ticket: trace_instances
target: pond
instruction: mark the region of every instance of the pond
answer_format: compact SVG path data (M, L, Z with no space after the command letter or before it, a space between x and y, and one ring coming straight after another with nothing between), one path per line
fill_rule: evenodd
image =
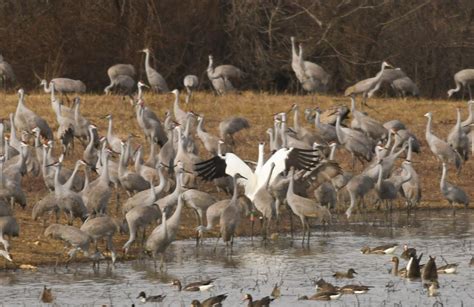
M136 298L141 290L150 295L165 294L167 298L161 303L147 303L151 306L189 306L193 299L202 300L212 295L226 293L228 297L223 306L246 306L242 299L247 292L257 299L269 295L276 283L281 284L281 297L272 302L272 306L300 306L321 305L344 306L414 306L431 306L441 303L445 306L474 306L474 293L472 283L474 279L474 267L469 267L469 261L474 251L472 245L474 230L474 211L459 210L454 218L449 210L436 211L418 211L408 219L405 213L394 213L389 224L383 216L371 215L369 223L335 223L324 233L319 229L313 229L310 247L301 247L301 237L295 237L292 243L290 235L281 235L264 246L259 238L236 238L231 254L220 242L214 252L215 239L209 238L198 248L192 240L176 241L167 252L165 273L155 272L153 262L148 259L117 263L115 269L103 262L99 270L93 271L90 264L73 264L67 269L63 267L43 267L36 271L0 272L0 295L4 306L21 305L28 306L40 304L39 296L44 285L52 287L57 305L108 305L121 306L142 305ZM365 245L374 246L396 242L400 245L394 254L399 256L405 243L423 253L422 263L427 261L428 255L435 256L438 266L445 264L443 258L452 263L459 263L457 274L439 274L439 297L429 297L421 282L403 279L389 274L391 255L362 255L359 249ZM337 300L329 302L301 301L297 297L315 294L315 281L320 278L339 286L350 283L373 286L368 293L359 295L343 295ZM174 279L180 279L183 284L207 278L216 278L215 287L207 292L180 292L169 284ZM337 271L346 271L352 267L358 273L354 279L336 280L331 275ZM402 267L407 262L401 260Z

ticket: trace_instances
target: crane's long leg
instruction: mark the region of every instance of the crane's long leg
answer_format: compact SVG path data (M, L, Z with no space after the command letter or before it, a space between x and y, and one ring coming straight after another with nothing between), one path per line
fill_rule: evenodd
M300 217L302 224L303 231L302 246L304 246L305 237L306 233L306 229L305 218L303 215L301 216Z
M309 222L307 218L305 218L305 221L307 229L307 245L309 248L310 241L310 237L311 231Z
M468 89L470 100L472 100L472 97L471 86L469 83L467 87L468 87Z

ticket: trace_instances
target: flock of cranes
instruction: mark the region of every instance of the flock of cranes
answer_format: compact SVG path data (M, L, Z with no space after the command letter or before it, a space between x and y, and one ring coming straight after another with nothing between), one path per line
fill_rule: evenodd
M196 228L197 242L218 224L220 238L231 247L241 220L250 212L258 211L262 218L262 236L266 239L271 227L282 218L284 205L290 214L300 218L303 229L303 242L310 243L309 219L315 219L322 224L331 223L331 211L345 193L349 198L346 215L350 219L357 205L365 205L371 190L378 205L384 204L389 212L395 199L404 199L408 209L416 206L421 200L420 178L413 163L413 153L420 154L420 142L404 123L394 120L382 123L372 116L357 109L354 95L361 94L364 102L385 82L405 93L418 93L416 86L401 69L386 69L392 66L384 61L377 76L359 82L347 89L345 94L350 97L352 122L343 125L349 111L340 106L334 110L304 110L305 117L311 121L311 127L300 122L299 108L295 103L290 110L275 112L273 126L267 129L271 155L265 158L265 143L258 144L258 156L254 166L234 153L239 145L232 135L251 127L247 118L232 116L219 123L219 136L206 132L204 115L181 109L179 90L173 90L174 102L169 101L173 110L161 118L147 105L143 95L144 88L167 93L169 89L164 77L150 66L150 49L143 49L149 86L140 81L136 83L134 66L126 64L113 65L107 72L110 82L104 92L118 91L132 97L136 120L143 133L145 142L134 151L133 134L126 138L115 133L113 113L104 117L108 122L108 129L100 136L97 126L81 114L79 97L75 98L72 107L65 106L55 94L84 93L86 88L82 81L60 78L41 82L45 92L49 93L56 123L49 123L27 106L23 89L18 90L18 104L15 113L10 114L10 120L0 123L0 243L3 247L0 253L7 261L12 261L8 237L20 235L19 226L14 216L14 205L27 206L21 179L25 176L41 176L49 193L33 206L32 218L49 224L43 235L66 242L70 261L80 251L95 263L103 258L98 243L103 239L114 263L119 255L113 243L113 237L122 232L129 232L129 238L122 248L123 253L130 253L135 243L155 259L161 255L161 266L164 261L164 253L177 236L183 210L192 209L198 218ZM446 141L440 138L432 131L433 113L427 113L426 140L432 153L441 164L440 190L449 203L469 206L469 196L459 187L447 181L448 166L453 165L459 174L472 153L474 100L468 102L469 117L461 122L461 110L457 109L457 120ZM292 66L298 79L306 91L318 91L326 89L331 77L319 65L303 60L303 45L299 45L298 54L292 37ZM233 82L245 76L241 70L231 65L214 66L210 55L207 74L218 94L235 90ZM336 152L343 149L352 155L352 172L343 170L337 161ZM188 102L199 82L197 76L189 75L184 78ZM81 150L82 159L77 160L73 171L63 165L64 159ZM457 87L450 95L462 85L469 88L468 73L455 76ZM210 194L205 180L213 183L220 194ZM2 65L2 80L11 78L7 73L12 67ZM111 216L113 200L121 220ZM145 145L151 149L146 161L142 155ZM364 168L359 174L354 173L357 160ZM54 157L54 146L60 146L61 155ZM124 202L120 198L121 190L129 196ZM67 225L58 223L64 213ZM83 147L74 146L74 139L79 140ZM293 126L287 122L292 112ZM154 226L153 232L147 234L146 229ZM6 129L10 130L9 138L4 134ZM141 231L145 240L138 240ZM240 194L239 186L243 186L244 193ZM308 191L314 191L314 197L309 196ZM99 175L93 179L92 172Z

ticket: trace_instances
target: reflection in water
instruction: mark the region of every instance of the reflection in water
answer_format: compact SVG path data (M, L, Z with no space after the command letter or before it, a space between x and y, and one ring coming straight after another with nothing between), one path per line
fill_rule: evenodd
M404 213L394 213L390 223L382 216L370 215L367 221L333 224L324 236L319 229L314 230L310 248L302 248L300 238L292 242L289 236L282 235L274 241L264 245L257 239L238 238L231 254L220 244L214 253L214 239L207 239L202 246L196 248L194 241L182 241L174 243L167 254L166 272L155 272L152 261L144 259L117 264L116 268L103 264L99 271L92 271L90 264L73 264L69 270L58 268L55 273L52 267L41 268L36 272L0 272L0 294L4 305L20 304L25 305L39 304L38 297L44 285L52 288L58 304L108 305L129 306L133 303L137 304L136 296L141 290L151 295L166 294L166 299L160 306L188 306L192 299L202 300L210 296L225 293L229 295L224 306L242 306L241 300L247 292L258 298L269 295L276 283L281 284L282 297L275 301L271 306L311 306L314 302L297 301L298 296L313 294L315 281L321 277L338 286L345 285L346 281L333 280L332 273L353 267L359 274L349 283L374 286L366 295L343 295L335 304L339 306L374 306L399 304L403 306L432 306L438 300L446 306L474 306L474 300L471 295L473 271L468 265L473 250L472 244L474 212L459 210L454 218L450 211L419 211L409 217ZM424 263L429 255L435 256L439 265L444 264L441 255L449 262L459 263L459 274L443 274L439 276L439 297L429 297L421 282L402 279L389 274L391 255L362 255L359 251L363 245L375 246L398 241L400 247L395 254L401 254L403 244L416 247L420 253L424 253ZM207 278L217 278L212 293L180 292L169 284L174 279L180 279L183 284ZM403 267L406 263L402 261L399 266Z

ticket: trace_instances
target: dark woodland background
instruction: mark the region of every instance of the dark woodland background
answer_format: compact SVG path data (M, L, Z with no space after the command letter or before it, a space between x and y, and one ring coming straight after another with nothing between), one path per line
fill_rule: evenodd
M305 43L305 58L321 65L332 75L330 93L340 92L353 82L373 75L379 70L381 60L386 59L397 67L401 67L419 86L424 97L445 96L447 88L454 87L453 74L460 69L474 66L474 0L310 0L261 0L237 0L233 1L195 0L0 0L0 52L13 67L20 85L29 88L37 87L38 81L33 73L48 78L61 76L84 80L89 90L101 90L108 84L107 67L117 63L132 63L139 70L139 77L144 78L144 54L136 52L146 46L153 50L154 67L166 78L170 88L181 87L183 77L187 74L197 74L202 81L202 88L209 87L205 74L209 54L213 54L216 64L234 64L248 73L241 86L246 89L294 92L298 86L290 65L291 53L290 36L295 36L297 41Z

